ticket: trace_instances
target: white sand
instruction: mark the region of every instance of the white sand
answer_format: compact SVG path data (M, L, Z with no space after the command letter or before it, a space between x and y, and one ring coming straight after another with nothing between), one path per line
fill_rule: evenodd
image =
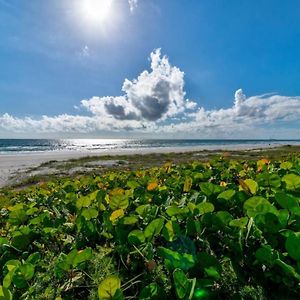
M15 177L20 173L24 173L31 168L40 166L40 164L48 162L52 160L62 161L90 156L119 155L149 154L152 153L175 153L195 151L212 150L217 150L219 149L223 151L228 150L244 150L268 148L273 148L279 146L266 144L262 145L251 145L232 145L230 146L226 145L222 146L218 145L210 146L180 147L173 148L168 147L136 149L123 149L125 150L116 149L108 150L83 152L77 151L55 151L32 153L4 154L0 154L0 188L10 183L10 178Z

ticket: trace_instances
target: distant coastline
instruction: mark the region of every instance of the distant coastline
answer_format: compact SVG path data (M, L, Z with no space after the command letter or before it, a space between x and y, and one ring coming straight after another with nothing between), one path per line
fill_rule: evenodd
M300 140L255 139L0 139L0 155L39 153L61 153L67 152L71 154L72 152L79 153L104 153L113 151L120 152L134 152L142 150L148 151L148 149L155 151L167 151L179 149L194 151L195 150L211 150L228 148L229 149L242 149L249 148L288 145L300 145Z

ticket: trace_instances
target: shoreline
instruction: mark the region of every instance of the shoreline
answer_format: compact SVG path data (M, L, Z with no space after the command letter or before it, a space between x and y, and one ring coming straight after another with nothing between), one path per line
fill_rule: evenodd
M98 166L106 166L109 164L117 167L117 161L118 157L128 157L128 161L134 161L134 156L151 156L151 154L160 155L170 155L175 157L182 153L187 157L195 155L206 157L219 152L231 151L232 152L251 152L253 153L263 151L274 151L283 147L300 147L299 144L294 145L278 144L243 144L239 145L219 145L191 146L173 147L118 149L110 149L99 151L73 151L69 150L63 151L52 151L11 154L0 154L0 188L23 180L31 176L44 175L48 172L55 175L55 169L57 171L70 162L70 160L90 160ZM81 173L90 167L83 164L76 165ZM105 157L110 157L110 164ZM42 167L42 165L47 165L47 167Z

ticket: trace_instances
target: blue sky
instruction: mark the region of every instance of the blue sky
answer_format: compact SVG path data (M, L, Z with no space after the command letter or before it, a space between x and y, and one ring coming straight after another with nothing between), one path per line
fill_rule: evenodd
M300 98L299 72L300 68L300 29L299 20L300 2L296 0L262 0L258 1L228 0L53 0L0 0L0 137L29 136L50 136L87 135L101 137L110 135L147 136L159 133L163 138L178 131L178 137L182 137L187 129L193 137L299 138ZM124 84L126 78L132 83L124 89ZM151 70L150 62L159 64ZM138 79L147 70L148 75ZM242 92L235 94L242 87ZM273 95L260 96L269 93Z

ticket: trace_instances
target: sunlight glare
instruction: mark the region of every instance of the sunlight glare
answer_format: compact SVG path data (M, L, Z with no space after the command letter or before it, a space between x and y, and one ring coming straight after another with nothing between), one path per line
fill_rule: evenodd
M106 21L107 21L110 16L111 12L112 0L83 0L81 3L81 8L80 6L81 13L86 22L90 24L91 25L101 25Z

